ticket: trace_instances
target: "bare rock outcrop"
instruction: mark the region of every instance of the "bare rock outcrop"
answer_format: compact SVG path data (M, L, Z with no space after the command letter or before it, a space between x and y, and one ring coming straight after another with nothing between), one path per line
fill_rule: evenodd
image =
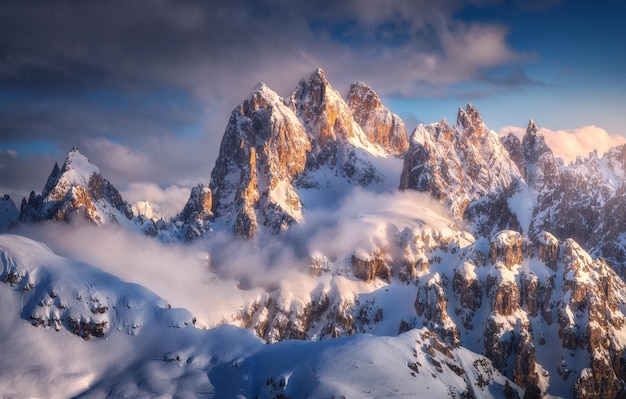
M483 289L482 284L475 271L475 266L470 263L466 262L455 270L453 280L453 291L457 299L458 305L455 309L455 313L461 318L464 328L471 330L473 329L473 318L476 311L481 307L483 298Z
M615 397L620 389L620 383L626 376L623 361L620 360L626 349L623 344L611 338L626 333L626 320L618 305L623 302L624 283L610 267L602 260L593 260L574 240L568 239L563 244L563 261L564 265L563 286L563 298L558 307L559 327L559 336L562 340L563 348L571 350L586 350L590 357L590 365L578 378L574 390L577 397L589 398L594 397Z
M381 254L376 254L366 259L362 259L353 254L351 258L351 263L354 276L366 282L369 282L376 278L379 278L388 282L391 282L391 269Z
M453 345L457 345L459 340L459 329L455 326L450 317L447 310L447 299L445 278L436 273L424 282L419 284L416 298L414 304L417 315L423 317L427 324L433 331L437 332L442 339L448 343Z
M356 82L351 85L347 98L347 103L351 110L355 121L360 125L369 140L374 143L378 144L387 150L390 154L401 155L408 149L408 139L404 123L400 117L384 107L376 92L364 83L360 82Z
M301 217L301 205L300 200L291 185L298 174L302 173L306 165L307 153L311 147L308 136L302 123L284 103L279 96L265 85L260 84L250 98L233 111L220 147L220 152L211 176L210 188L212 193L212 211L216 218L221 218L238 236L251 237L261 223L268 225L275 231L281 231ZM258 220L257 213L262 216Z
M502 262L508 269L511 269L513 265L519 265L524 258L530 258L532 254L532 247L529 241L524 238L520 233L513 231L508 230L497 233L490 242L490 251L489 255L492 263Z
M190 196L181 213L174 219L183 225L181 229L186 241L190 241L204 237L206 233L210 231L211 227L211 220L214 216L212 212L212 191L201 183L192 189Z

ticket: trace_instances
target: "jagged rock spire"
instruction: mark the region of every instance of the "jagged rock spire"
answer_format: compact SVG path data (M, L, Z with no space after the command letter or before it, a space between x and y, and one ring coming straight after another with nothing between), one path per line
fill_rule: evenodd
M467 131L470 130L476 134L481 135L488 130L484 124L482 119L478 111L472 104L468 103L464 111L460 106L457 116L457 126Z
M543 154L552 154L551 150L546 143L543 135L540 131L534 120L530 119L526 132L522 140L522 146L527 163L536 163Z
M376 92L366 84L361 82L356 82L351 85L347 99L347 103L353 115L354 119L361 127L369 140L381 146L393 154L403 154L408 147L408 139L404 122L395 114L383 106L382 102Z
M514 165L505 149L495 134L491 134L473 105L469 104L465 110L460 108L456 124L453 128L442 122L429 125L420 125L412 134L411 145L405 156L399 189L411 189L428 192L437 200L448 206L455 217L461 220L465 217L479 219L483 222L476 230L491 229L496 220L500 220L503 227L510 228L517 228L518 222L508 207L505 193L512 192L520 175L518 168ZM496 211L479 206L480 199L485 197L498 198L502 206Z
M212 173L210 185L213 201L212 209L216 222L245 237L252 236L259 226L265 226L276 232L281 232L302 218L300 200L298 190L329 186L325 172L317 176L314 171L325 168L330 175L340 176L351 182L362 185L367 185L379 178L373 166L366 158L372 154L388 154L384 149L370 141L354 118L349 106L337 91L331 87L322 69L316 69L308 79L302 79L290 97L284 100L264 84L259 84L249 98L233 111L222 140L219 155ZM378 109L379 99L371 112L383 112L393 146L405 134L402 123L383 107Z
M303 172L307 161L307 152L311 146L306 130L291 108L287 107L279 96L265 84L259 84L249 98L233 111L222 140L219 155L211 176L210 188L213 194L212 211L219 220L238 235L249 238L254 235L259 224L269 226L278 231L285 228L294 221L300 218L300 200L290 187L295 177ZM270 218L269 213L278 216Z

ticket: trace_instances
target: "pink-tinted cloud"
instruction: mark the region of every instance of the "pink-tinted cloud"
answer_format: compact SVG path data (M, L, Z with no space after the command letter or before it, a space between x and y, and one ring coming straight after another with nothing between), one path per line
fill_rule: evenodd
M626 137L608 132L603 128L592 125L566 130L553 130L541 127L539 131L544 135L546 143L552 150L557 157L560 157L567 163L575 161L577 157L587 157L591 151L597 150L599 156L603 155L609 148L626 143ZM506 126L499 129L498 133L502 136L512 132L521 139L525 133L526 129L521 127L510 126Z

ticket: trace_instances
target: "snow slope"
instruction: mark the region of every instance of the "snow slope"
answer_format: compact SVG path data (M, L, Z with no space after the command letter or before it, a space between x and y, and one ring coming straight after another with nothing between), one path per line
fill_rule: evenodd
M246 330L228 326L207 330L194 328L191 313L181 309L170 309L164 300L140 286L124 282L89 265L58 256L43 244L16 235L0 235L1 276L5 284L0 284L0 349L4 355L0 367L0 388L7 397L209 397L218 398L253 397L268 398L291 397L457 397L466 391L478 398L502 397L506 388L521 394L521 390L502 377L485 358L461 348L448 348L426 329L414 330L396 337L379 337L364 335L320 342L286 341L268 346ZM73 330L71 319L86 324L107 322L101 334Z

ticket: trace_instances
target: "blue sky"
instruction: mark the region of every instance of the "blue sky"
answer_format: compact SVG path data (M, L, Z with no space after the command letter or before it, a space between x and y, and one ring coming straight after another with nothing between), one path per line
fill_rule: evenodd
M353 81L364 81L380 94L386 105L405 119L409 129L445 118L454 123L458 107L473 102L490 128L524 127L531 117L541 126L553 130L576 129L596 125L610 136L626 137L626 28L623 21L626 9L617 2L590 1L422 0L319 0L299 2L285 0L139 1L130 2L9 1L0 2L0 194L11 193L16 202L31 190L40 191L55 160L61 163L67 151L76 144L131 201L144 197L178 193L178 202L185 198L189 187L208 180L229 114L261 80L285 97L317 67L323 68L332 85L343 93Z
M570 129L588 125L598 125L615 134L626 135L626 120L623 115L626 110L626 50L626 34L624 26L624 7L608 6L599 2L572 1L530 10L516 9L507 4L491 7L467 7L458 13L460 18L480 23L500 24L507 28L507 41L512 48L525 56L521 60L484 73L488 76L496 76L509 70L510 76L518 73L528 79L527 83L509 87L500 87L492 93L472 95L473 87L482 86L474 81L461 82L456 89L458 95L451 97L389 100L398 113L416 113L427 122L432 122L429 118L439 113L448 118L455 118L456 106L468 101L477 105L486 122L495 129L508 125L522 125L530 118L551 129Z

